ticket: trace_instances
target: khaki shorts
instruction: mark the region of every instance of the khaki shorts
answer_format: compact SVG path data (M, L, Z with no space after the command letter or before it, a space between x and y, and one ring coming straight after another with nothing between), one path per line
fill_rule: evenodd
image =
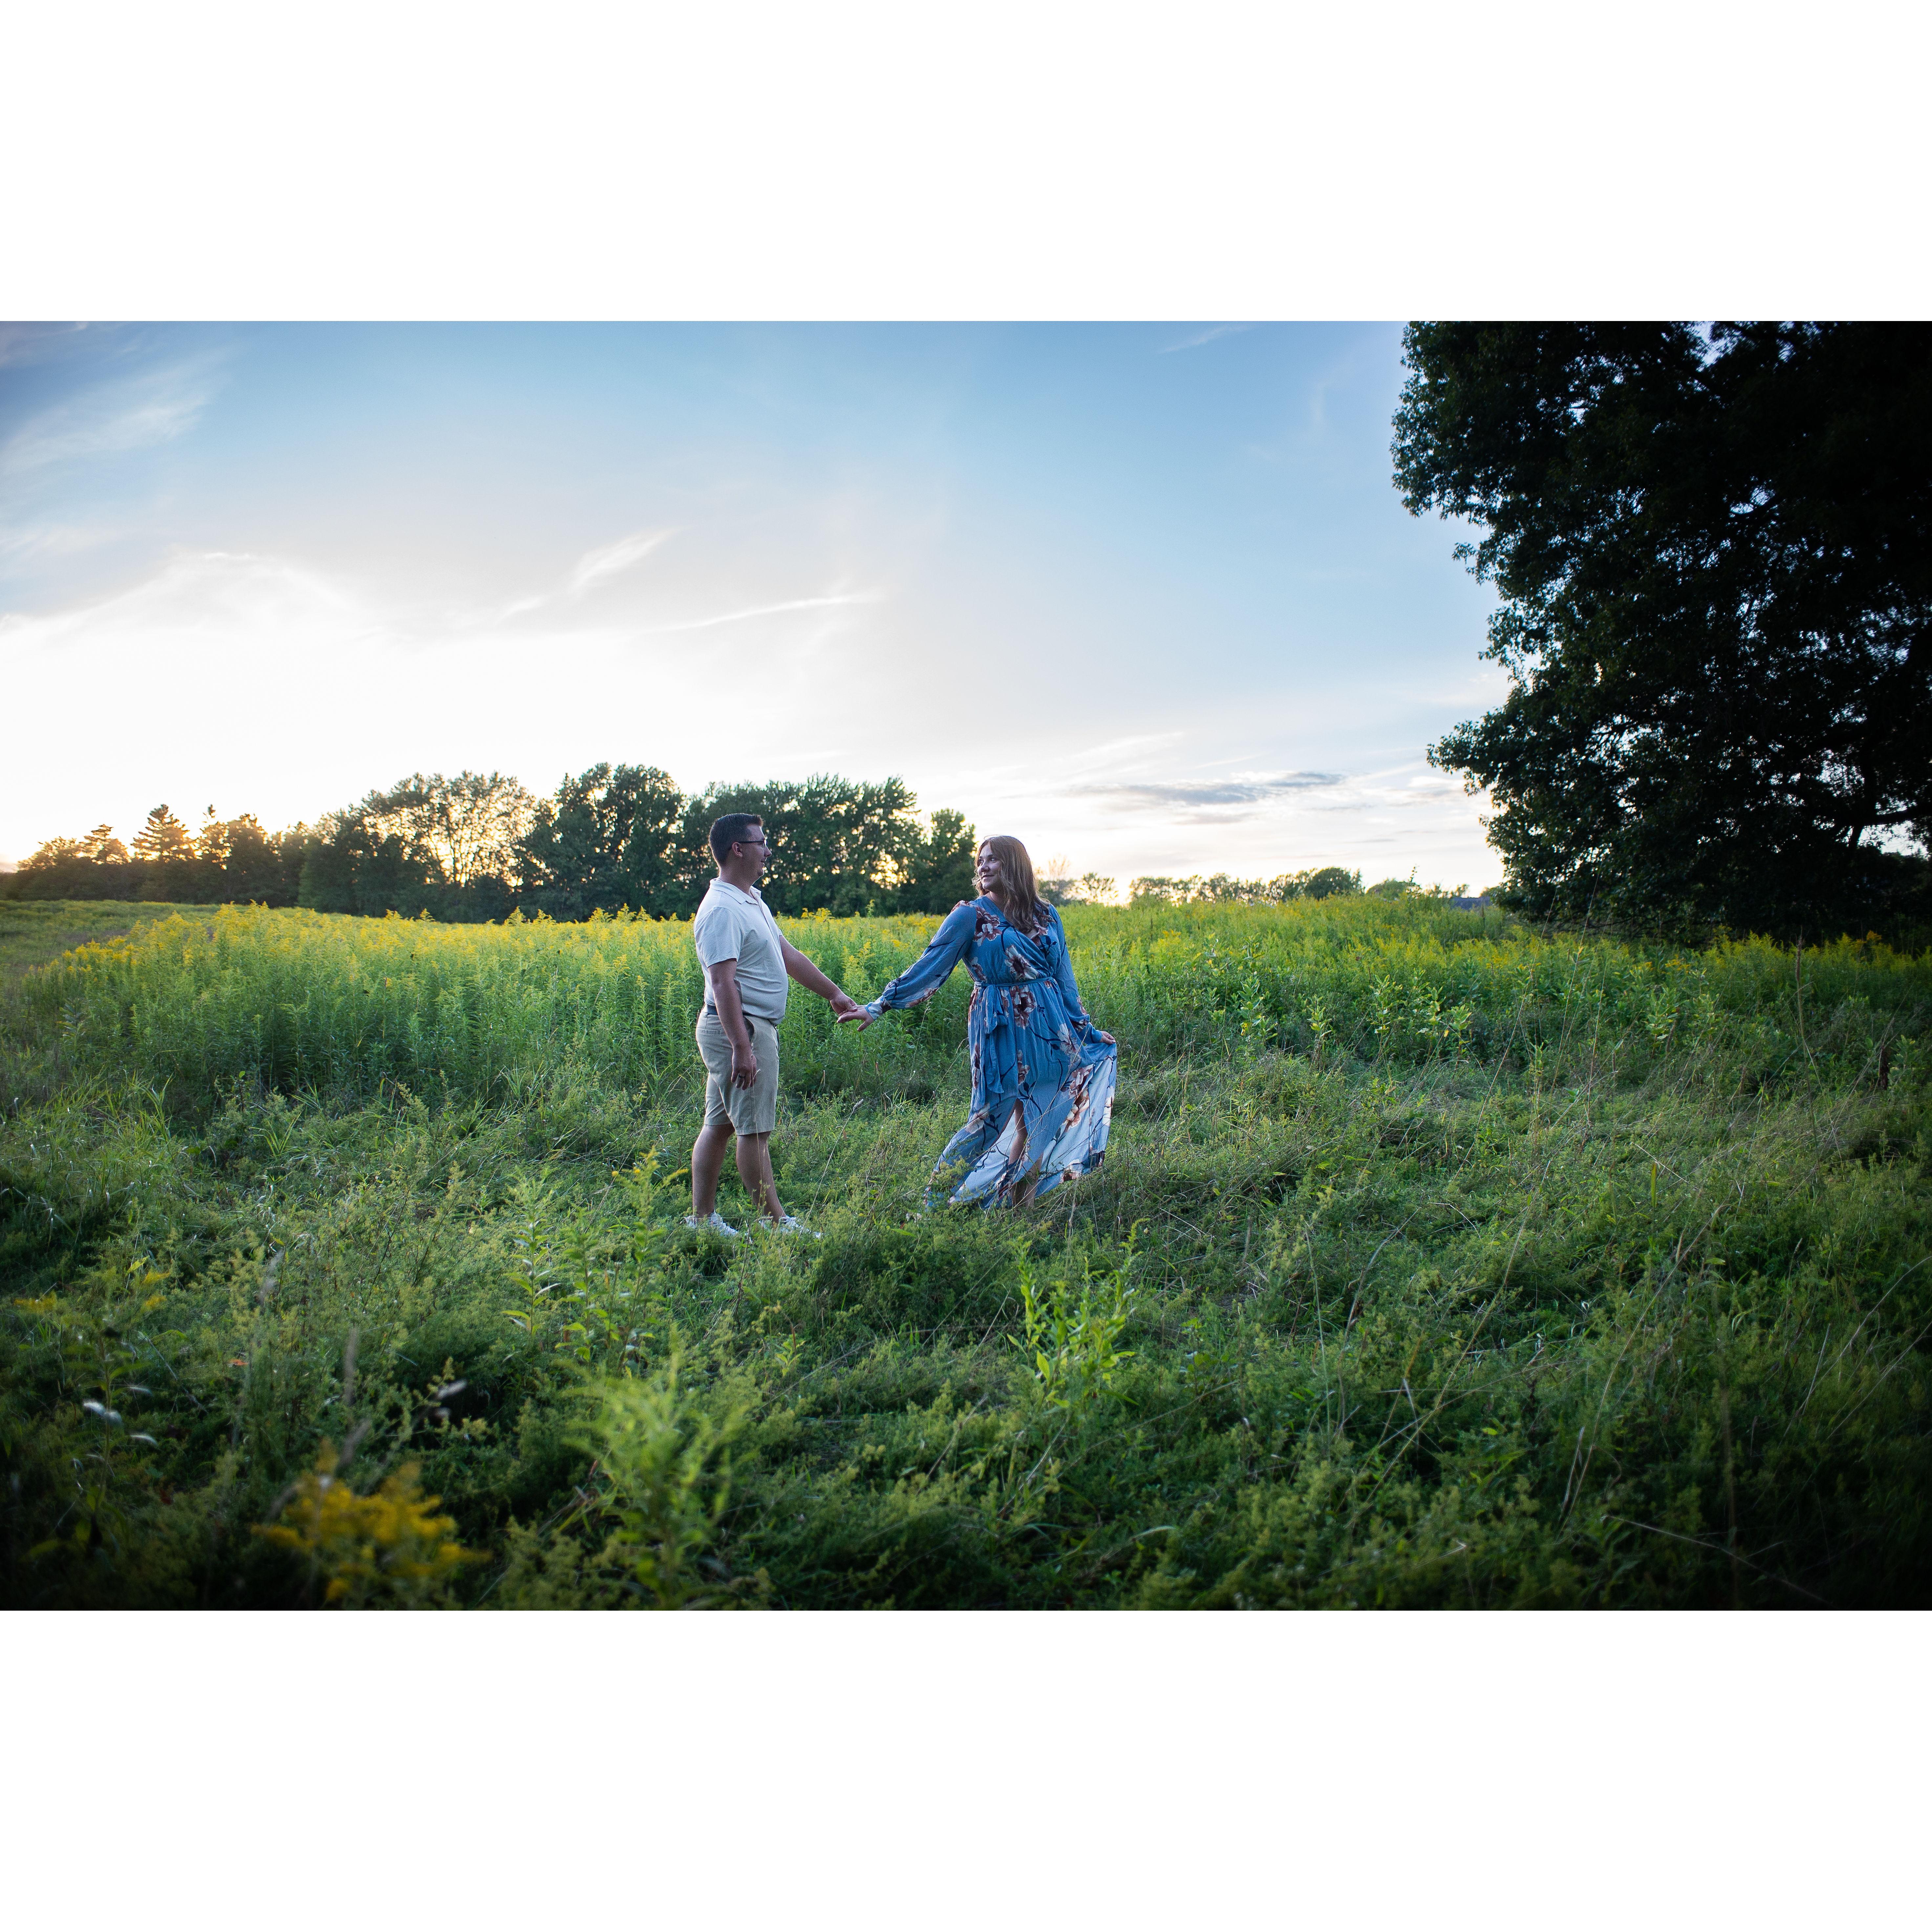
M732 1048L730 1038L716 1012L707 1008L701 1013L695 1030L696 1044L707 1072L704 1125L708 1127L728 1118L735 1132L742 1135L770 1134L775 1129L778 1075L778 1043L776 1028L770 1020L746 1015L758 1066L758 1078L748 1089L731 1084Z

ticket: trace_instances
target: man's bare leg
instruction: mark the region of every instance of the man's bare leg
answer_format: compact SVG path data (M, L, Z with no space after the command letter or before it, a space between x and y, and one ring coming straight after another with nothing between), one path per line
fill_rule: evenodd
M746 1192L775 1225L784 1218L770 1164L769 1133L739 1135L735 1152L738 1171Z
M699 1222L707 1220L715 1209L726 1145L734 1134L728 1119L704 1125L694 1144L691 1159L694 1216Z

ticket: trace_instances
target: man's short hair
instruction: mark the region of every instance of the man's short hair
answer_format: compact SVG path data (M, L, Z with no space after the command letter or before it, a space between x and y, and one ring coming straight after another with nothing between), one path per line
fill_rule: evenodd
M710 847L716 862L722 867L728 858L733 844L745 839L751 829L756 826L762 831L762 818L758 814L740 812L724 814L712 822L708 834Z

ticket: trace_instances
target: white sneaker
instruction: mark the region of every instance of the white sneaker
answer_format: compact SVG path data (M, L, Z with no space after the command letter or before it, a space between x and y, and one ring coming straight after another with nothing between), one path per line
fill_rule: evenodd
M734 1240L741 1238L739 1231L726 1222L720 1214L714 1210L707 1220L701 1220L694 1215L685 1217L684 1226L694 1231L707 1231L721 1238Z
M806 1234L814 1239L823 1239L822 1234L811 1229L796 1216L788 1214L776 1224L776 1231L784 1233Z

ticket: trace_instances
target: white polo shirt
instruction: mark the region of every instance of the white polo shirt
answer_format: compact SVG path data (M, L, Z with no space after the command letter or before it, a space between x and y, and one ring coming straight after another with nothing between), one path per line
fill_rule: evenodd
M715 878L694 919L693 939L698 960L706 968L727 959L736 961L736 980L744 1012L777 1024L785 1012L790 981L784 969L780 935L774 919L756 888L742 888Z

